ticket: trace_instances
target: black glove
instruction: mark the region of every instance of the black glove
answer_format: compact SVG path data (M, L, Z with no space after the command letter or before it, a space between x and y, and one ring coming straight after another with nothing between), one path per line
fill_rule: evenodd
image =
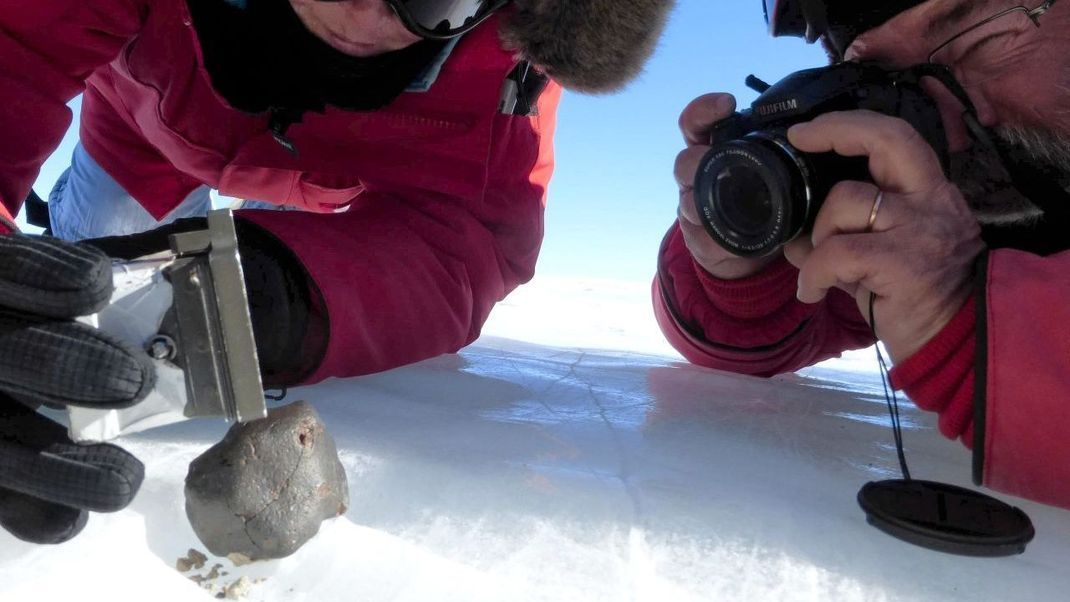
M293 252L271 233L248 221L236 219L235 224L242 267L250 308L250 314L264 387L285 387L301 383L317 368L325 353L329 330L324 303L306 270ZM203 218L187 218L144 233L94 239L85 241L116 259L129 260L166 250L169 246L169 236L177 233L207 229L207 220Z
M169 234L208 228L206 219L190 219L141 234L70 243L44 237L0 236L0 524L19 538L36 543L60 543L76 535L86 523L88 511L116 511L130 504L143 479L143 466L136 458L112 444L76 445L69 440L65 428L33 410L43 404L60 409L70 405L106 409L125 408L143 399L155 384L155 372L147 354L89 326L73 322L70 318L95 313L107 305L112 292L111 258L128 260L169 249ZM297 257L270 233L248 222L237 221L239 245L263 381L266 386L286 386L299 383L316 369L325 351L328 331L322 301Z
M0 525L19 538L36 543L59 543L76 535L87 521L87 511L116 511L130 504L143 479L143 465L129 453L111 444L76 445L67 437L66 428L34 411L42 404L58 408L72 405L104 409L127 407L143 399L155 384L155 371L146 353L91 327L72 321L74 317L95 313L108 304L112 289L111 259L92 247L42 237L0 235Z

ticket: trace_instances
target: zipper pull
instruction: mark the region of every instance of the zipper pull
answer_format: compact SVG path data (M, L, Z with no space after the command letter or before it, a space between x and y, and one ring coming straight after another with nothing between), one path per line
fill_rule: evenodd
M270 116L268 127L275 141L293 156L297 157L299 153L297 148L293 141L286 136L286 132L293 123L300 121L300 115L294 120L290 111L273 107L270 110Z

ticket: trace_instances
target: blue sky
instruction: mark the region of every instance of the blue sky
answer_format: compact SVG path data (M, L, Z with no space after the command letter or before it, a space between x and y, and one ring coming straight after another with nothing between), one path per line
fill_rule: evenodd
M555 145L557 168L551 185L545 239L537 275L545 275L642 281L652 277L658 244L675 217L676 191L672 175L673 160L683 145L676 123L680 110L694 97L710 91L730 91L747 104L755 95L742 84L750 72L771 82L795 70L825 64L824 52L797 39L769 39L759 0L680 0L656 53L642 76L623 91L609 96L586 96L566 92L560 107ZM67 166L77 133L75 126L42 170L34 189L44 197L59 174Z

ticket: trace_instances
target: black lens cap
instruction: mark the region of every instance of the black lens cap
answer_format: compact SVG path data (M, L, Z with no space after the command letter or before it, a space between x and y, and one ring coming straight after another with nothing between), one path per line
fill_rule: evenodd
M918 480L887 480L876 482L869 482L860 489L857 498L859 504L866 513L868 523L898 539L929 549L958 555L990 557L1007 556L1022 553L1035 534L1034 528L1028 516L1021 510L985 494L948 484Z

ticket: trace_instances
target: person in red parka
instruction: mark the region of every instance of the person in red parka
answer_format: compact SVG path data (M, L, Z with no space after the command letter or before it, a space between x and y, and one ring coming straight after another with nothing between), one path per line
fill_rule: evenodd
M868 157L873 183L842 181L827 195L812 230L770 256L754 259L731 256L706 234L694 205L692 186L712 126L735 111L732 96L710 93L691 102L679 119L688 146L676 159L675 174L680 186L679 217L662 244L652 295L657 319L668 339L688 360L708 367L761 376L790 372L874 342L868 318L872 292L877 335L895 362L890 379L923 409L938 412L940 432L972 448L975 481L995 489L1070 509L1070 291L1070 2L1036 0L1026 4L964 0L901 0L866 3L832 0L803 3L782 0L765 2L773 34L820 35L833 60L866 60L894 69L929 63L948 66L976 109L976 121L990 132L995 145L979 144L964 120L964 106L946 87L931 80L927 90L941 113L952 155L947 176L932 149L906 121L865 111L830 113L788 131L789 142L802 151Z
M553 165L552 136L562 86L591 93L617 89L636 75L652 51L673 3L662 0L10 0L0 3L0 223L8 231L42 164L58 145L72 118L67 102L82 93L80 141L70 166L48 198L52 233L63 239L111 237L107 247L131 254L166 245L167 233L197 227L189 222L207 210L209 190L298 211L239 210L236 224L264 384L281 387L381 371L459 349L475 339L494 304L533 275L543 233L544 203ZM80 531L88 506L41 501L37 491L5 489L7 468L25 477L26 459L64 437L41 416L26 414L19 401L51 399L3 376L0 389L0 525L31 541L62 542ZM19 364L33 375L46 370L26 363L19 348L40 321L25 314L26 283L41 285L31 257L1 275L23 305L17 321L7 321L7 295L0 295L0 369ZM71 345L45 354L56 379L79 379L77 363L65 364ZM92 267L95 257L46 240L39 251L56 266L66 255ZM109 507L122 507L136 492L139 478L126 487ZM78 392L78 382L40 383L30 387ZM34 250L22 239L3 248Z

